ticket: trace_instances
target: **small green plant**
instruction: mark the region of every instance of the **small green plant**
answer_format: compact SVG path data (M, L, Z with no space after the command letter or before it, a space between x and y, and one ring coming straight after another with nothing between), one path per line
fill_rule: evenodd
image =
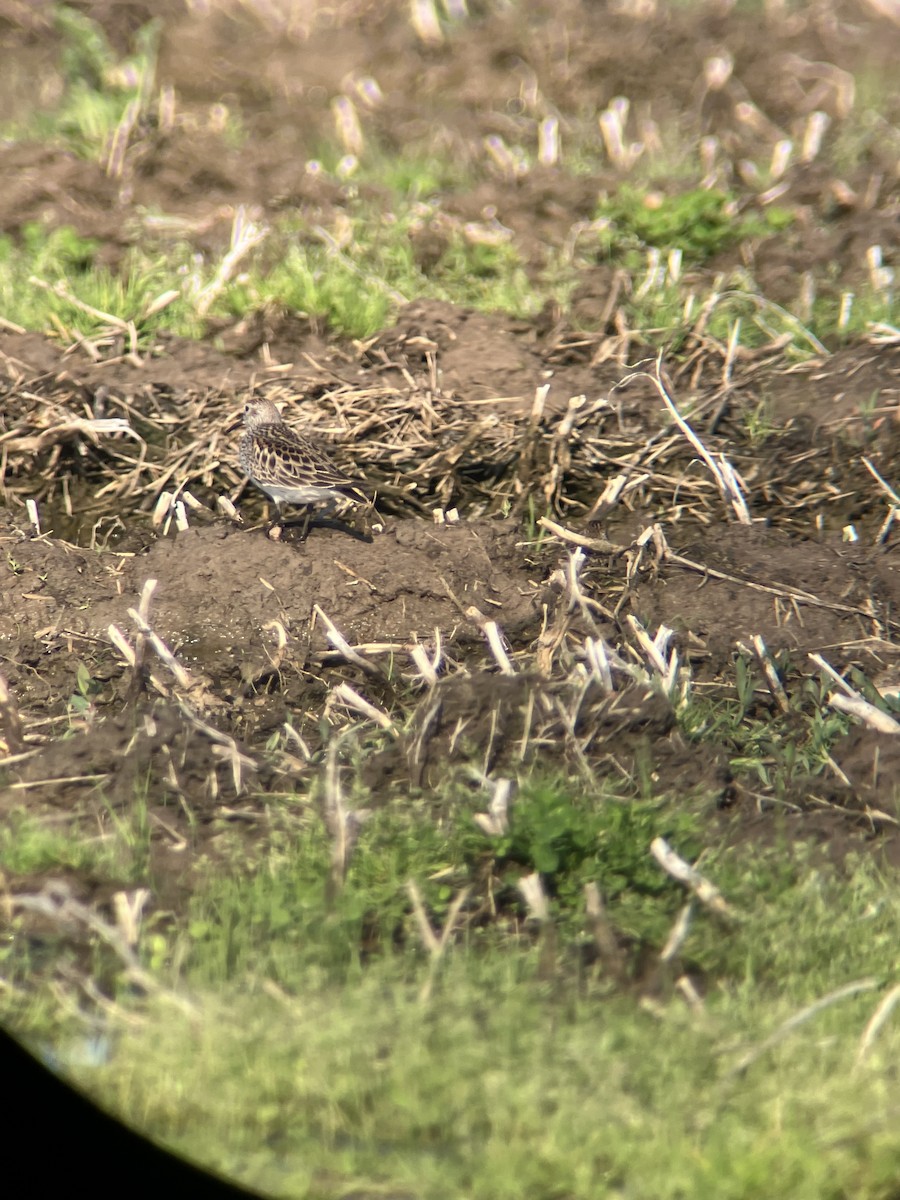
M596 883L611 909L615 924L635 937L653 940L670 920L673 892L670 880L659 871L649 855L649 845L657 835L673 839L688 857L697 852L695 806L683 805L680 812L658 800L643 800L608 789L596 792L562 780L533 780L525 784L510 810L508 834L487 840L495 859L494 870L506 891L499 896L516 905L516 885L523 872L538 872L555 904L562 929L579 928L584 885Z
M818 298L813 309L813 324L823 337L830 337L836 342L849 342L863 334L869 333L873 326L883 325L889 328L896 328L900 322L900 302L894 289L889 287L875 288L868 283L860 287L856 293L845 289L838 294L834 289Z
M76 691L70 696L67 706L70 717L92 717L94 713L94 699L100 688L83 662L79 662L76 669Z
M115 56L101 26L84 13L67 4L58 4L54 13L54 27L61 40L60 65L65 79L70 83L82 82L97 91L104 85L107 74L115 64Z
M782 795L795 779L816 776L826 767L833 746L847 731L850 718L827 706L827 688L819 678L801 674L784 655L774 656L774 665L789 697L790 709L783 713L765 689L755 687L752 665L742 654L735 659L735 685L733 690L724 685L693 694L688 704L678 712L679 722L686 735L696 742L718 741L728 749L732 768L738 773L749 773L776 795Z
M785 228L793 218L787 211L770 206L758 213L739 213L735 199L716 189L697 188L668 196L624 183L616 194L601 201L596 216L610 220L610 226L603 236L607 244L607 252L638 246L652 246L663 250L677 248L691 261L702 262L729 246L738 244L746 238L764 236Z
M29 222L24 225L21 232L21 255L33 273L42 276L46 274L61 277L89 272L93 269L99 244L94 239L84 238L71 228L66 226L50 228L40 222ZM0 255L6 263L13 258L13 247L10 239L4 239L0 245Z
M524 517L525 540L529 543L532 553L536 553L540 548L548 535L546 529L538 523L541 516L552 517L552 509L544 502L539 504L534 492L529 492ZM505 516L512 507L512 500L507 501Z
M751 410L745 410L743 417L744 426L749 444L752 450L757 450L763 446L776 431L777 427L772 418L772 406L770 401L763 399Z

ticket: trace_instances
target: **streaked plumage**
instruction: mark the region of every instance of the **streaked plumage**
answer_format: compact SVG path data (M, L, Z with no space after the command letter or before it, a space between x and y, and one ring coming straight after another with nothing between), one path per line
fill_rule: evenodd
M243 414L244 432L240 442L239 457L240 466L254 484L274 500L279 509L282 504L312 505L327 501L330 509L341 497L365 502L365 481L345 475L323 451L287 425L273 402L265 398L251 398L245 404Z

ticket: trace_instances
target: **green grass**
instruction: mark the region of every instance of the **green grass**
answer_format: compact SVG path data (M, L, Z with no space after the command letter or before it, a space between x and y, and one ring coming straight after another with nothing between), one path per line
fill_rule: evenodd
M128 1120L183 1153L273 1195L339 1198L350 1193L493 1197L793 1197L888 1200L900 1163L892 1074L900 1044L900 1021L889 1019L862 1064L856 1062L864 1030L885 989L895 983L900 890L869 858L824 867L815 852L788 842L729 850L711 830L709 797L658 793L651 766L637 761L630 783L526 771L510 807L508 832L491 838L473 820L487 800L458 774L424 795L397 788L364 822L343 888L335 896L328 886L332 850L312 792L269 798L266 839L217 838L215 858L197 862L188 911L153 914L142 933L141 957L162 990L147 998L121 982L121 966L108 946L91 946L91 975L114 1001L103 1022L86 1025L112 1052L85 1060L84 1021L57 986L57 971L78 969L64 942L11 941L0 954L6 986L0 996L3 1017ZM733 687L694 691L678 704L678 724L700 753L724 745L733 763L775 797L798 777L819 772L847 720L827 712L821 680L800 676L785 656L777 660L792 707L775 716L749 661L737 659ZM658 956L685 901L684 890L655 864L648 847L660 835L722 889L735 917L726 921L697 905L677 964L663 966ZM17 872L114 866L69 858L78 849L23 818L0 841L0 867ZM406 886L416 881L431 925L440 932L456 896L469 888L462 919L439 964L425 950ZM623 979L597 948L583 898L588 883L597 883L621 952ZM154 889L140 804L114 826L114 844ZM874 981L802 1022L767 1048L765 1041L802 1008L859 980ZM549 900L550 923L541 929L529 916L517 884L538 871ZM694 1011L674 985L686 974L704 1000ZM352 803L371 802L357 782Z
M394 798L388 806L374 811L365 824L345 888L331 907L323 905L330 860L329 844L320 823L303 816L294 835L272 840L264 857L249 871L215 878L192 902L188 924L191 953L178 952L193 977L209 982L260 973L295 987L311 965L341 975L357 964L415 939L405 883L415 878L434 919L442 923L455 895L467 885L484 898L489 877L493 910L520 922L526 913L516 885L522 875L537 871L542 875L562 936L579 939L583 885L592 881L600 885L623 932L640 944L660 937L673 915L678 893L647 859L647 846L657 834L675 839L687 854L699 850L697 812L703 800L683 798L677 807L655 798L628 797L621 786L590 787L555 777L526 776L511 813L509 834L496 839L486 836L472 818L485 802L458 782L443 788L442 797Z
M58 44L58 68L61 96L50 110L35 109L26 120L10 124L0 124L0 137L61 143L85 158L103 159L108 152L111 138L130 105L137 104L141 112L145 111L155 84L155 72L160 23L153 20L136 33L134 55L120 60L114 53L100 24L75 8L59 3L53 10L53 32Z
M572 292L600 261L626 273L628 282L619 301L627 321L652 346L663 344L676 352L703 306L715 299L705 332L725 342L736 332L738 344L754 348L788 331L794 341L788 352L807 356L823 338L835 344L879 322L896 326L900 318L892 289L859 288L851 309L842 308L842 288L834 279L815 280L820 293L805 327L790 311L772 307L745 270L723 280L712 278L705 263L744 244L788 234L796 214L776 205L758 206L753 193L700 186L695 140L673 120L657 153L642 156L615 188L601 193L594 214L603 227L579 237L576 252L550 244L539 262L528 261L514 234L492 241L499 231L489 221L479 231L452 214L454 194L469 195L489 178L491 169L482 151L450 154L437 134L399 148L367 126L359 156L351 162L336 137L318 139L315 156L322 170L339 181L342 189L326 219L326 237L295 216L274 217L267 237L245 256L205 309L197 301L216 280L224 252L198 255L187 237L167 241L150 235L135 219L131 249L115 272L96 264L96 248L68 230L31 225L20 238L0 240L0 315L22 326L96 338L104 323L66 297L29 282L34 276L85 305L136 326L140 349L147 349L158 329L196 338L208 332L208 319L239 318L264 307L297 312L347 337L368 337L384 328L403 299L434 297L470 307L530 318L551 302L566 311ZM114 52L100 24L79 10L61 3L53 10L60 97L51 110L37 111L23 124L0 129L4 137L46 139L106 164L115 133L129 107L142 120L152 115L160 25L152 21L136 33L129 57ZM891 93L883 72L859 72L857 110L831 130L822 156L848 172L897 133L891 125ZM567 114L559 179L600 170L595 113ZM443 247L424 267L417 262L413 244L415 228L438 219ZM235 109L221 134L227 145L246 137L245 115ZM648 278L648 252L658 253L663 275ZM170 291L178 295L157 312L153 303ZM534 168L534 145L516 148ZM758 163L761 179L767 178L768 163Z
M114 272L96 263L98 245L67 227L50 229L36 222L25 225L20 238L0 236L0 310L6 319L26 327L74 331L91 338L109 332L110 324L101 313L119 322L134 322L142 343L157 330L174 326L182 333L198 335L202 325L193 314L187 297L182 295L178 304L152 315L153 302L172 286L181 290L184 264L189 254L177 246L167 259L153 259L135 250L127 257L122 270ZM87 312L83 306L90 306L96 313Z
M708 691L695 691L689 703L680 714L680 723L685 733L698 744L709 742L722 745L729 753L731 767L782 797L792 782L822 773L834 743L846 734L851 723L848 717L829 707L827 700L828 682L796 672L787 653L774 656L775 665L790 694L790 710L786 713L780 712L765 687L761 671L743 655L736 655L734 691L717 686ZM885 702L879 697L878 705L885 708Z
M630 282L620 302L627 321L651 346L663 343L676 351L702 309L709 307L708 332L726 342L737 329L738 343L753 348L789 332L794 354L808 355L822 338L838 340L864 332L873 322L898 323L897 303L890 290L861 289L849 309L842 310L840 292L826 280L806 326L788 310L772 305L744 269L729 278L695 274L711 257L747 241L780 235L791 223L792 214L774 206L754 210L723 191L696 187L685 177L681 191L670 195L628 181L600 199L595 216L601 221L594 246L585 234L573 256L549 245L541 267L525 261L512 234L467 226L445 211L454 191L476 183L471 165L455 176L446 159L412 150L393 160L376 146L362 158L330 226L320 229L291 214L278 217L227 278L218 279L223 253L198 255L184 235L169 239L144 231L137 221L129 233L132 245L115 271L97 263L98 246L69 229L27 224L20 237L0 237L0 313L25 328L53 328L62 334L109 335L102 314L135 326L139 348L147 349L159 329L189 337L203 336L208 317L238 319L265 307L303 314L347 337L369 337L386 326L401 302L429 296L473 308L534 317L550 300L565 309L581 277L601 260L626 272ZM80 152L100 152L117 120L78 121L59 113L49 118L57 134ZM437 256L425 266L416 261L415 232L434 223L439 232ZM122 106L118 91L103 92L110 66L84 71L116 111ZM324 170L337 154L323 147ZM213 294L205 308L197 303L212 286Z
M281 218L214 293L208 309L210 317L236 319L264 307L303 314L348 337L369 337L384 327L401 301L428 296L487 311L501 311L520 317L534 316L551 297L564 307L583 267L558 261L551 253L547 266L537 274L522 260L513 240L487 244L471 238L460 226L449 226L439 258L425 269L416 261L412 230L422 219L417 202L398 200L393 213L380 212L369 200L348 200L346 218L332 230L318 230L292 217ZM134 231L135 243L115 272L97 263L98 245L67 228L50 228L35 222L24 227L21 237L0 236L0 310L6 319L28 328L53 327L91 337L108 335L110 324L100 314L134 325L140 348L147 348L159 330L196 338L208 325L198 310L198 299L216 282L220 256L197 257L184 239L148 238ZM710 304L709 333L726 342L737 324L740 345L758 346L787 331L797 353L810 353L819 338L847 337L865 330L873 321L898 322L897 302L889 292L861 291L842 326L839 299L818 299L807 328L789 312L768 302L745 272L708 281L703 288L670 273L664 256L659 262L660 279L645 279L653 263L619 223L615 235L607 233L605 254L629 271L634 281L622 304L631 327L643 331L646 342L676 349L704 306ZM703 254L724 235L716 223L693 231L692 254ZM671 225L671 246L685 250L690 244ZM156 302L172 293L162 308Z
M115 859L108 846L99 840L88 839L81 833L75 836L70 833L44 825L21 812L5 823L0 831L0 866L4 871L25 875L61 868L82 872L105 872L115 865Z
M352 194L374 189L389 196L392 204L398 201L429 202L437 197L468 190L476 182L472 166L452 155L403 145L388 148L374 137L367 139L365 151L354 172L348 191ZM342 156L336 144L324 143L319 146L318 158L326 171L335 174Z
M900 1046L900 1025L888 1023L861 1069L854 1066L861 1033L880 996L876 990L843 1000L802 1025L736 1075L738 1062L798 1009L843 985L868 977L891 979L900 900L887 881L861 866L844 881L827 880L779 851L776 862L744 854L707 859L704 870L729 883L728 897L743 919L730 929L699 913L686 949L707 1002L694 1014L665 987L646 1011L633 995L613 993L601 972L564 955L552 977L540 978L538 950L520 940L492 950L476 930L450 952L430 1002L423 1004L418 991L428 968L416 946L397 950L336 976L308 961L311 940L322 950L337 936L326 921L315 934L306 923L280 935L298 962L287 983L267 971L242 971L230 984L196 992L197 1016L187 1019L162 1002L150 1006L144 1024L121 1026L109 1066L76 1070L77 1078L147 1131L182 1152L276 1195L323 1197L403 1192L422 1197L681 1197L889 1197L900 1165L897 1111L889 1078Z
M397 217L380 215L364 205L342 231L346 245L288 219L278 224L248 259L246 269L224 284L210 308L210 315L239 317L267 305L313 317L345 336L366 337L381 329L402 299L429 296L489 310L502 310L522 316L535 313L543 302L512 245L485 245L469 242L461 232L453 235L438 264L426 275L416 263L410 238L411 209ZM197 311L197 299L215 278L219 260L198 261L184 241L134 246L117 273L96 264L97 245L68 228L48 230L35 222L25 227L22 238L0 237L0 310L7 319L29 328L61 324L86 336L95 336L110 323L84 309L84 305L121 321L134 323L142 346L161 328L183 336L198 336L206 326ZM164 309L153 311L156 300L170 290L178 294Z
M98 801L106 819L107 830L89 837L73 822L71 828L46 823L22 810L13 813L0 830L0 870L24 876L64 870L102 880L114 881L123 885L144 878L147 870L150 841L146 797L138 794L128 812L120 813Z

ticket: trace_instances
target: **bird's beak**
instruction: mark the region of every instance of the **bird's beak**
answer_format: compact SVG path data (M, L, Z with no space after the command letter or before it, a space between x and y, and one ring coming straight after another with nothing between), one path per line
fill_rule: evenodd
M240 414L230 422L225 428L224 432L228 434L232 433L241 427L243 423L243 418L242 414Z

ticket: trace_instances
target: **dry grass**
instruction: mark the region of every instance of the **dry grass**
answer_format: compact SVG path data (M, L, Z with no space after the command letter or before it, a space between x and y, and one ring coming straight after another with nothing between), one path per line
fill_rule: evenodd
M628 365L629 337L558 333L543 352L547 363L616 361L622 364L621 382L599 397L573 396L562 411L550 409L540 388L525 421L520 415L528 397L501 397L474 402L441 390L431 353L423 370L411 366L412 348L386 334L360 349L358 362L405 384L354 385L335 381L333 370L308 359L323 381L301 398L289 382L277 378L257 386L343 463L375 483L385 509L430 514L433 509L457 507L469 518L502 511L555 513L593 523L610 518L612 511L649 513L666 522L707 524L721 519L723 494L745 523L755 507L806 533L810 517L859 489L866 473L881 491L896 509L896 496L868 459L846 462L843 485L810 486L821 444L779 454L774 461L759 457L735 419L747 408L745 397L778 385L778 347L735 356L730 347L698 335L695 348L678 357ZM92 507L110 512L151 511L163 492L227 493L236 499L245 484L235 463L235 447L223 431L241 404L234 392L211 389L171 396L148 385L124 396L101 386L91 394L65 379L29 378L20 365L7 358L4 405L0 420L0 486L7 496L29 498L72 514L71 483L78 474L91 479ZM749 510L730 460L736 455L754 465ZM833 443L859 422L855 416L823 426ZM815 361L804 368L813 379L820 368ZM691 398L687 417L683 413L682 391ZM880 351L872 341L870 361L876 364Z

